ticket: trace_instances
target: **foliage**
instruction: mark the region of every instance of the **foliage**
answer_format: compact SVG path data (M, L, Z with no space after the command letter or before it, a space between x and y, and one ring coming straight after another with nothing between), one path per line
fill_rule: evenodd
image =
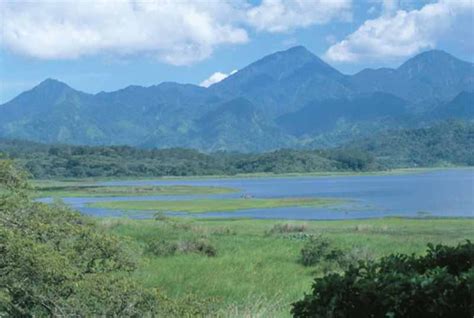
M148 242L147 247L147 251L155 256L170 256L179 253L185 254L190 253L196 253L204 255L209 257L213 257L217 255L217 251L216 247L211 244L208 240L202 238L198 239L189 239L173 241L161 240L157 240Z
M176 243L165 240L153 240L153 241L147 243L147 252L148 252L155 256L168 256L173 255L177 252L178 247Z
M59 178L108 177L125 177L130 176L139 177L176 176L218 175L232 175L240 173L287 173L291 172L340 171L363 170L370 169L372 161L355 166L347 163L353 155L360 157L359 153L346 152L344 157L330 155L331 151L307 150L280 150L272 152L259 154L245 154L221 152L206 154L190 149L142 149L125 146L94 146L48 145L16 140L0 140L0 152L4 152L21 164L34 178L42 179Z
M284 149L271 152L254 154L244 154L229 152L201 153L196 150L176 148L172 149L142 149L125 146L94 146L48 145L16 140L0 140L0 151L17 160L33 177L41 179L59 178L108 177L129 177L186 176L209 175L234 175L240 173L300 173L326 171L356 171L379 170L388 168L451 165L474 165L474 154L471 150L474 146L474 124L460 121L449 121L427 128L399 130L380 134L375 137L355 140L345 146L337 148L309 150Z
M301 250L300 261L304 266L312 266L317 264L322 261L335 262L340 261L343 256L343 252L340 250L332 247L331 243L328 239L321 236L311 236L305 244Z
M351 144L351 147L371 154L380 165L388 167L408 167L431 166L462 165L474 166L474 153L472 150L474 147L474 125L472 122L452 121L446 121L432 127L397 131L390 131L370 138L359 140Z
M301 300L293 304L292 313L295 317L444 317L472 317L474 313L473 293L474 289L474 244L468 241L454 247L442 245L428 245L428 250L425 256L418 257L414 255L393 254L375 262L361 262L355 266L351 266L342 274L331 274L315 280L312 294L308 294Z
M87 219L59 204L51 206L31 201L27 193L28 185L22 173L17 171L11 161L0 161L0 183L2 190L0 202L0 316L121 316L138 317L155 314L159 308L156 291L144 289L130 279L128 274L136 268L135 257L119 238L103 231L92 221Z
M148 242L163 240L173 242L205 238L217 248L218 253L217 257L205 257L195 253L178 253L165 257L155 256L150 253L144 253L133 276L147 287L155 287L178 302L181 309L190 292L204 302L211 300L211 316L226 317L287 317L291 308L290 304L300 299L302 294L311 290L311 277L315 275L321 277L327 268L328 273L345 268L334 262L324 262L310 267L304 266L298 261L301 249L310 236L320 234L327 238L334 246L344 251L344 260L348 254L352 254L348 261L368 258L377 259L395 252L424 254L426 243L456 244L467 238L474 241L474 218L434 218L424 219L384 218L363 220L313 221L290 221L292 225L306 225L305 232L282 233L269 236L265 233L276 224L287 223L280 220L184 218L171 218L166 222L149 219L136 219L122 218L113 220L114 226L110 226L110 219L101 218L97 221L117 235L128 238L137 246L146 246ZM224 235L227 229L234 234Z
M273 227L265 232L270 235L272 234L293 233L298 233L305 232L307 229L307 224L301 224L279 223L272 226Z

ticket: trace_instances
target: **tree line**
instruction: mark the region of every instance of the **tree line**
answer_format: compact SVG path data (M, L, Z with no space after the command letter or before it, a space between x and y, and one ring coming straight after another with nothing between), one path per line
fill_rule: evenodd
M390 131L368 138L360 139L339 147L322 149L283 149L265 153L243 153L227 152L203 153L193 149L176 148L168 149L142 149L129 146L87 146L54 144L50 145L18 140L0 139L0 152L5 157L13 159L35 178L128 177L192 176L207 175L232 175L244 173L302 173L328 171L367 171L406 167L459 166L474 166L474 123L450 121L432 127L406 130Z

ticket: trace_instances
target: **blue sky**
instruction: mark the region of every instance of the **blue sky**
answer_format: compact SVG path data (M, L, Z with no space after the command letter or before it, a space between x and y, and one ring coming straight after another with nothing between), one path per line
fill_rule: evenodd
M153 85L165 81L208 85L268 54L297 45L304 46L344 73L354 73L366 67L395 67L411 56L429 49L442 49L464 60L474 61L474 3L470 0L397 1L393 0L281 0L189 1L185 0L129 1L41 1L29 2L0 0L1 23L0 54L0 102L5 102L47 78L56 78L79 90L92 93L115 90L131 85Z

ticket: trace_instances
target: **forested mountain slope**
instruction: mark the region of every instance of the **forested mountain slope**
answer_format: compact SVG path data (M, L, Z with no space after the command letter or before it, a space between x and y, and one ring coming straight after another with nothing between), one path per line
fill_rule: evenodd
M426 127L448 118L473 120L474 67L472 63L462 61L442 51L428 51L413 57L396 69L365 70L351 76L343 74L304 48L299 46L264 57L209 88L168 82L148 87L132 86L116 91L91 94L78 91L59 81L49 79L0 106L0 137L17 138L49 143L60 143L94 145L128 145L152 148L186 147L207 151L232 150L248 152L265 151L286 147L297 148L307 146L340 145L354 137L367 137L375 133L392 129Z
M35 178L94 177L128 177L179 176L212 175L232 175L240 173L278 173L332 171L357 171L380 170L403 167L463 166L474 166L474 124L460 121L446 121L428 128L394 130L375 135L371 137L354 140L340 147L325 149L284 149L272 152L248 154L233 152L224 152L202 153L196 150L179 148L167 149L143 149L126 146L83 146L39 144L34 142L0 139L0 153L14 159L28 170Z

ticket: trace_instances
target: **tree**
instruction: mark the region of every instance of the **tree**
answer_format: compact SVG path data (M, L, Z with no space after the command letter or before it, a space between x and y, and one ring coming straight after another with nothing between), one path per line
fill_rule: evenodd
M342 274L331 274L315 280L312 294L305 295L303 299L293 304L292 313L295 317L443 317L474 317L474 244L468 241L453 247L441 245L434 246L430 244L426 255L420 257L401 254L391 255L376 262L361 262L356 266L351 266Z

